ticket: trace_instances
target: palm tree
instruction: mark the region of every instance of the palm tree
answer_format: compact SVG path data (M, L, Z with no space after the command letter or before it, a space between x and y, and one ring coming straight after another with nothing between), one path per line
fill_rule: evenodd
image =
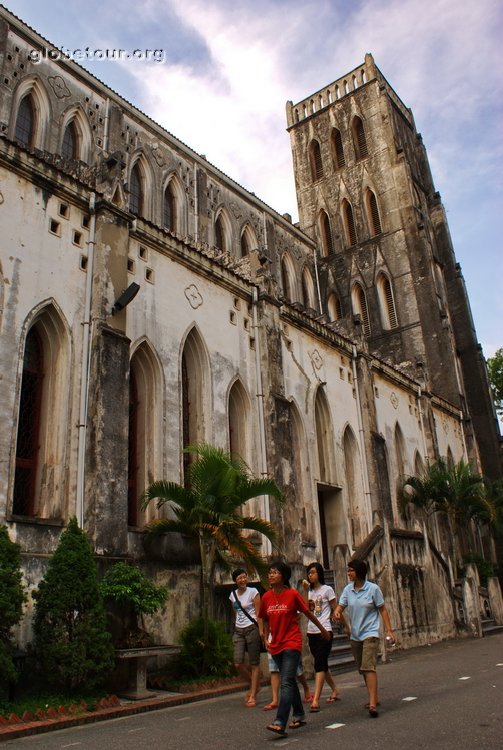
M207 633L207 624L213 612L213 584L216 567L228 570L232 566L228 556L241 558L249 572L263 573L266 565L252 539L244 535L245 530L260 533L275 545L277 536L275 528L270 522L257 516L241 515L240 511L248 500L263 495L270 495L283 505L285 497L272 479L254 477L244 462L219 448L204 443L187 447L184 452L196 455L196 459L189 465L187 486L163 480L154 482L147 487L140 500L143 510L154 500L159 508L169 502L173 515L169 518L159 518L150 522L145 529L147 540L168 532L178 532L198 541L201 560L201 615L205 624L205 640Z
M455 564L459 561L456 538L456 529L466 527L471 520L481 521L487 511L485 499L485 488L483 478L473 472L470 465L464 461L460 461L450 468L444 458L430 465L422 477L412 476L407 478L404 483L400 495L400 503L403 514L409 502L421 508L429 515L438 512L445 512L448 516L451 541L451 553Z

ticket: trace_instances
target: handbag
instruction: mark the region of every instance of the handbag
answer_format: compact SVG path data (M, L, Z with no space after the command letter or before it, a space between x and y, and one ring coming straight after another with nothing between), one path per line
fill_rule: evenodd
M258 628L258 622L243 608L239 599L234 591L233 593L234 599L238 606L246 617ZM262 637L260 637L260 653L268 653L266 648Z

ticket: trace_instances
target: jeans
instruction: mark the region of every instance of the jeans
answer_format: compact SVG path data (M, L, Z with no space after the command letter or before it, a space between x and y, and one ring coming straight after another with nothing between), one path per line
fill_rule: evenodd
M291 708L293 708L293 720L304 720L305 716L304 709L300 694L296 677L297 668L300 660L301 652L291 649L287 649L273 656L279 668L280 676L280 691L279 706L274 724L278 725L285 728L288 721Z

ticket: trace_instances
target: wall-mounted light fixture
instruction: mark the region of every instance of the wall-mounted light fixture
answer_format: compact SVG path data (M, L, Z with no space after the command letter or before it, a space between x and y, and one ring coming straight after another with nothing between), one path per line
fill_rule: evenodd
M119 297L115 302L112 308L112 315L113 315L125 308L134 298L137 294L140 288L139 284L133 281L122 293Z

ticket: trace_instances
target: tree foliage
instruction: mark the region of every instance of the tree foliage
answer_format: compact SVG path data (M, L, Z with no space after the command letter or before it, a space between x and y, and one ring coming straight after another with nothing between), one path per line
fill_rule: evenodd
M144 509L153 501L159 508L168 503L172 516L153 520L146 528L146 541L166 532L177 532L198 541L201 560L201 615L206 626L213 611L213 595L214 576L216 568L229 569L237 557L241 560L250 573L264 573L266 565L252 538L245 535L246 531L258 532L275 545L277 537L275 527L268 521L256 516L244 515L242 510L248 500L263 495L270 495L282 504L285 497L272 479L254 477L244 462L238 458L232 457L221 449L204 443L185 448L185 452L195 454L195 460L190 464L187 486L163 480L152 483L143 493L141 502Z
M114 651L110 635L106 626L106 616L97 578L97 572L90 545L84 532L78 526L76 518L72 518L61 536L58 546L49 561L45 575L33 595L36 602L34 621L34 650L37 663L41 669L47 685L64 691L68 694L80 690L93 690L110 674L114 666Z
M0 529L0 682L15 681L16 674L12 660L13 646L11 634L12 628L21 620L24 602L26 597L22 583L22 576L20 566L20 546L11 541L6 526L2 525Z
M106 573L100 585L102 596L115 602L121 607L130 608L136 617L147 614L152 615L165 604L168 594L165 587L156 585L150 581L138 567L125 562L119 562L112 566Z
M493 396L494 403L499 414L503 417L503 348L499 348L495 353L494 356L487 360L487 364L489 379Z

